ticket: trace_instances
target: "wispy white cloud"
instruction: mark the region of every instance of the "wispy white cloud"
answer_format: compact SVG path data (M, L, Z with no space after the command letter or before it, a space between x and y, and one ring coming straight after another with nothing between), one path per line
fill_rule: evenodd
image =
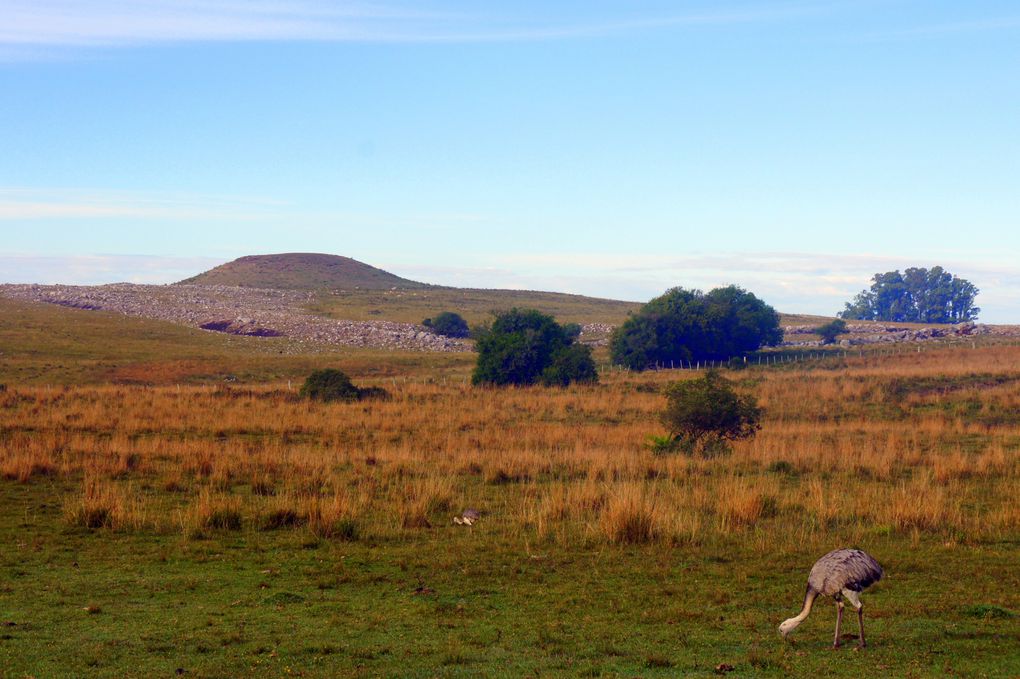
M110 219L251 219L263 217L268 212L281 210L284 206L263 199L142 191L133 192L59 188L35 189L16 187L0 187L0 221L26 221L50 219L68 220L105 218Z
M772 20L827 10L826 4L803 2L773 3L764 9L760 6L718 7L682 14L648 16L626 7L607 13L564 14L553 4L544 12L502 9L499 13L487 12L474 3L447 0L422 10L422 4L384 4L377 2L328 2L324 0L138 0L0 0L0 48L84 48L134 46L158 43L220 41L463 42L541 40L593 36L670 27L720 25Z
M133 255L113 255L109 254L54 256L26 254L0 254L0 271L4 271L2 283L24 283L86 285L98 285L116 282L159 284L175 282L194 275L224 262L223 258L200 257Z

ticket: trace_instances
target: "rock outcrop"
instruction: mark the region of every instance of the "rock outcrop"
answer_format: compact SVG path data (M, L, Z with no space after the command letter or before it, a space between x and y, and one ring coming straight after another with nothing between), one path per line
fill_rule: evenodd
M1007 325L995 326L969 322L955 325L945 325L922 327L905 327L901 325L873 323L869 324L848 324L846 331L837 344L844 347L868 344L922 342L941 339L958 339L990 335L1006 337L1020 337L1020 326L1011 326ZM815 333L817 326L798 325L783 327L785 339L782 346L810 347L823 345L820 340L798 340L793 338L798 335L809 335Z

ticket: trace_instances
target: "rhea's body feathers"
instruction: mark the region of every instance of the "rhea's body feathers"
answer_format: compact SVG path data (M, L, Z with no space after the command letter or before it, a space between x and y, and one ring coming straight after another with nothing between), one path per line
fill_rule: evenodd
M883 570L876 560L865 552L855 549L839 549L831 552L820 558L811 569L807 584L819 594L834 597L840 594L844 589L859 592L882 578Z

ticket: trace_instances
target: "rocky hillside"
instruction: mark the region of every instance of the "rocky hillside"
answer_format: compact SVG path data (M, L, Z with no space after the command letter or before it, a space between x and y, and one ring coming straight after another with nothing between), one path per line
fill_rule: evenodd
M417 289L429 287L425 284L403 278L348 257L314 253L285 253L283 254L245 256L180 282L179 284L228 286L263 289L305 290L340 289L349 290L360 289L364 290Z
M283 338L325 345L428 351L470 351L469 343L439 336L419 325L381 321L364 322L329 319L309 313L304 306L314 297L314 293L292 290L243 288L238 286L205 286L180 284L164 286L121 284L100 286L24 285L0 285L0 296L22 301L41 302L90 311L104 311L171 322L212 331L256 337Z

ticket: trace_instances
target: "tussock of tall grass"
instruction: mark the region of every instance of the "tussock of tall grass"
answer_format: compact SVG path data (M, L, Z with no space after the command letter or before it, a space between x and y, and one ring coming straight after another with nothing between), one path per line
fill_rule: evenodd
M8 480L16 480L21 483L26 483L34 477L42 477L53 476L58 473L58 466L51 460L44 456L34 456L28 453L13 454L4 458L0 466L0 476Z
M642 484L628 484L619 486L610 496L601 518L601 525L606 536L611 542L630 544L638 544L651 542L660 536L658 503L655 493Z
M144 505L138 500L131 486L123 487L113 482L90 476L84 479L80 491L69 496L65 501L64 510L65 520L71 525L84 528L95 529L102 528L136 530L148 527Z
M419 478L405 484L401 497L400 511L401 527L406 528L428 528L432 526L431 518L446 522L450 519L449 513L452 507L453 489L452 479L446 476Z
M242 500L238 497L214 492L209 488L204 488L198 496L181 514L182 532L189 537L203 537L207 531L238 531L242 529L244 522L244 514Z
M309 530L317 539L349 539L366 531L394 538L427 531L453 530L450 517L470 505L487 511L476 529L554 541L587 540L610 543L694 542L731 536L768 540L858 536L871 530L995 539L1020 525L1020 503L1014 502L1020 481L1020 423L1009 416L1020 407L1020 348L996 347L891 357L883 364L868 356L836 370L748 370L732 375L742 388L754 390L767 409L763 428L755 440L735 443L731 455L710 459L652 454L644 445L647 435L661 433L655 416L663 404L661 386L683 373L612 374L595 387L497 390L415 383L392 389L393 399L369 404L307 404L278 387L212 388L89 387L55 390L12 388L0 396L0 476L6 482L34 483L43 477L82 488L69 493L67 517L72 524L161 530L161 517L177 512L185 534L244 528ZM144 484L155 492L126 494L133 484ZM971 373L1005 376L992 380ZM901 403L889 399L907 391Z
M308 527L313 536L322 539L338 539L346 541L352 541L359 538L359 524L357 518L358 509L354 500L349 496L335 493L330 499L315 497L308 499L306 512Z

